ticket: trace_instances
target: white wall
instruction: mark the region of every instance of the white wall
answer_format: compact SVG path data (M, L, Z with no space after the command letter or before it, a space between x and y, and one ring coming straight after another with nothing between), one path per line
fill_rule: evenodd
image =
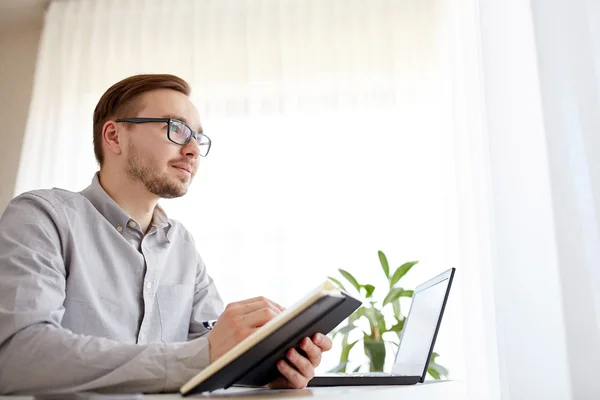
M13 196L17 171L31 96L36 56L42 28L41 23L28 21L26 24L21 24L0 30L0 155L0 213L4 210L7 204Z

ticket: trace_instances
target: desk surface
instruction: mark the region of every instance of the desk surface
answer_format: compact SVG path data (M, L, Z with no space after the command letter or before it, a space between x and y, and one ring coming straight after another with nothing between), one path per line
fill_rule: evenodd
M294 399L319 398L353 400L375 399L380 400L433 400L437 399L444 400L462 400L466 398L462 383L457 381L428 381L422 384L403 386L373 386L351 387L328 387L310 388L298 390L284 390L262 389L232 388L189 397L193 399L201 398L208 399L224 399L231 398L236 400L285 399L293 400ZM9 396L0 398L11 400L134 400L144 399L165 400L180 400L185 398L176 393L172 394L148 395L137 394L125 395L93 394L82 393L70 395L52 396Z

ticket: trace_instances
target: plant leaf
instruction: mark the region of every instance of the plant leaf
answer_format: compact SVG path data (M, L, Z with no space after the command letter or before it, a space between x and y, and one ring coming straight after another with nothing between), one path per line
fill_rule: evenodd
M392 277L390 281L390 287L392 287L409 271L412 267L418 263L418 261L411 261L413 262L408 262L403 264L399 267L397 268Z
M359 371L362 365L360 365L354 369L353 372L355 372L355 373Z
M439 354L436 352L432 352L432 354L430 358L429 368L433 369L441 376L447 377L449 373L449 370L435 361L438 356L439 358Z
M440 375L432 366L428 367L428 371L429 375L431 375L434 379L438 380L440 379Z
M389 329L389 331L398 332L398 333L401 332L404 327L405 322L405 318L398 320L398 322Z
M371 326L371 332L373 332L374 328L379 326L380 325L379 321L384 319L382 312L375 308L365 308L364 310L364 314L367 318L368 319Z
M335 283L338 287L347 292L347 291L343 285L340 281L332 277L328 276L328 279Z
M372 295L375 289L375 288L373 285L369 284L361 286L365 289L366 293L366 298L370 298Z
M394 332L395 332L399 340L401 339L402 331L404 327L405 322L405 318L401 318L403 319L399 319L397 323L390 328L389 331Z
M430 362L429 364L428 371L429 374L436 379L440 379L441 376L447 377L449 373L448 369L439 364L438 364L434 362ZM436 371L433 374L432 371ZM437 373L437 378L436 376Z
M380 340L383 333L387 332L384 315L381 311L375 308L365 308L365 315L369 321L370 329L370 335L366 335L372 340Z
M336 332L337 333L346 334L352 331L358 327L352 323L348 323L348 324Z
M394 315L397 319L400 319L400 315L401 311L399 299L397 299L392 302L391 302L393 307Z
M347 343L347 337L345 337L342 348L342 352L340 358L340 363L343 363L348 361L350 351L356 344L359 340L357 340L351 343ZM340 370L339 372L345 372L346 365L344 365Z
M348 319L350 323L355 321L357 320L365 314L365 310L364 306L361 306L348 317Z
M382 251L378 251L378 256L384 272L386 277L389 281L389 264L386 256Z
M341 335L347 336L347 333L352 330L351 329L347 327L354 324L352 323L357 319L351 319L350 316L337 325L335 329L330 332L331 338L334 339L339 334L343 334Z
M383 371L383 368L385 360L386 351L384 342L381 340L370 340L365 337L364 344L365 354L369 357L370 361L370 372Z
M405 290L402 288L392 288L386 296L383 302L383 306L400 298L401 297L412 297L414 291L410 290Z
M356 290L360 293L360 289L361 285L358 282L354 277L353 275L346 271L342 269L339 269L339 272L354 286Z

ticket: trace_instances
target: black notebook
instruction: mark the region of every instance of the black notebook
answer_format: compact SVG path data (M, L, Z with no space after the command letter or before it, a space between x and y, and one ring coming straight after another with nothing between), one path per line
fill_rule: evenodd
M293 347L299 349L298 345L304 337L311 337L317 333L327 334L357 309L362 303L327 281L318 287L291 307L285 310L234 347L191 379L180 388L180 392L183 396L222 389L235 385L263 386L275 380L280 374L276 366L276 361L286 358L286 352Z

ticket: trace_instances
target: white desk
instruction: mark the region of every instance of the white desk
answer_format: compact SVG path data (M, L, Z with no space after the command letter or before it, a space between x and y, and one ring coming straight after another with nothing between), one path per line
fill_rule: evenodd
M428 381L422 384L403 386L374 386L352 387L332 387L310 388L299 390L282 390L235 388L187 397L191 399L233 399L237 400L286 399L300 399L305 400L309 397L327 399L363 400L466 400L463 383L456 381ZM186 399L178 394L144 395L113 395L66 395L65 400L134 400L141 399L164 400L179 400ZM9 396L0 398L10 400L44 400L45 396L21 396L15 397ZM61 399L55 395L47 398L54 400Z

